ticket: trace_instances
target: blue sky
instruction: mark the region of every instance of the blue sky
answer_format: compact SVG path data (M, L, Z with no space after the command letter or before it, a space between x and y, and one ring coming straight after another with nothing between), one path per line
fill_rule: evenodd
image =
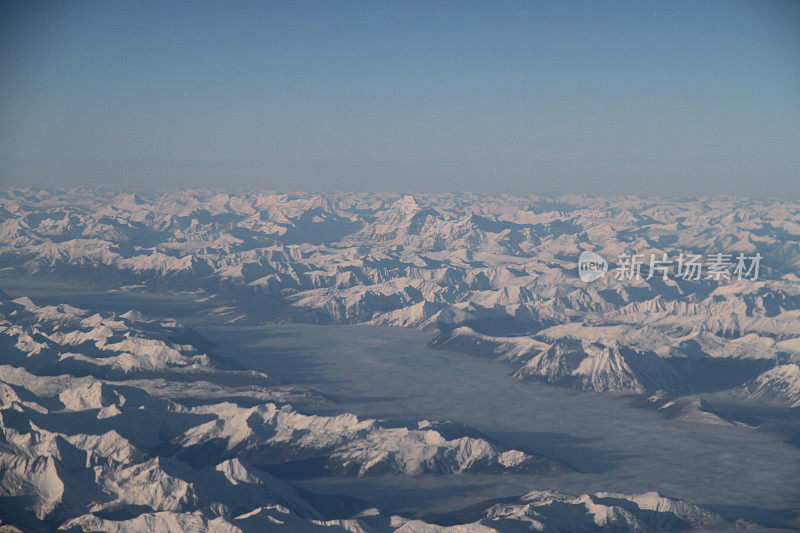
M24 2L3 2L0 15L0 176L3 184L87 184L114 187L188 186L320 190L470 190L520 193L800 195L800 2L736 2L718 2Z

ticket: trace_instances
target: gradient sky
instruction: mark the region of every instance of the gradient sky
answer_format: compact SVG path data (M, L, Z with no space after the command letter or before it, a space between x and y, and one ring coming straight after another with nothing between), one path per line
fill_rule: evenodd
M650 194L800 196L800 2L731 2L718 2L276 2L3 2L0 6L0 185L104 185L114 188L202 186L290 190L477 191L529 193Z

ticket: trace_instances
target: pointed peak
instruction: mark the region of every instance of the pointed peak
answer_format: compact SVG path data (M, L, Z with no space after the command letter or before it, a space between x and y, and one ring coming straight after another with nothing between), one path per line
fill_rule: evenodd
M404 195L401 199L395 202L394 206L404 211L416 211L420 210L420 207L413 195Z

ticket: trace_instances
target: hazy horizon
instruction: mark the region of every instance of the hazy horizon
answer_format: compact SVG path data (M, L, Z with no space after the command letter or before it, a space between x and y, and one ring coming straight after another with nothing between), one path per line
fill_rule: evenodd
M525 194L800 196L800 4L779 2L613 3L290 3L65 3L5 2L0 10L0 122L0 185L103 185L111 187L226 187L327 191L344 190L441 192L455 190Z

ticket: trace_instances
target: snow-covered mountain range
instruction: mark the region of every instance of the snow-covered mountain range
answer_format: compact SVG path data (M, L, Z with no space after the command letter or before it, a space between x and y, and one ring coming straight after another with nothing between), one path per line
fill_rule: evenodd
M504 361L515 378L590 391L636 394L635 404L671 418L707 424L754 427L700 396L722 391L788 409L800 406L800 204L780 201L444 195L228 193L201 191L124 194L98 189L15 189L0 191L0 279L57 280L123 293L189 293L216 321L236 325L268 324L271 320L380 325L430 330L435 348ZM355 478L468 474L570 475L575 469L560 460L504 444L461 424L423 419L404 424L337 411L331 398L214 355L213 347L200 333L171 319L37 302L36 297L0 297L0 524L27 530L110 531L317 531L648 531L756 527L660 493L621 494L588 490L580 497L541 489L424 521L385 513L353 498L311 493L295 486L305 476ZM617 279L613 272L620 254L761 254L760 278L722 280L651 276L645 263L642 279ZM577 258L584 249L594 251L612 264L606 276L589 284L578 277ZM307 407L325 406L325 416Z
M268 503L298 519L323 516L290 486L267 473L273 468L288 476L309 465L320 474L363 476L387 473L410 475L462 472L555 472L569 470L559 462L502 447L481 437L452 435L452 425L447 425L445 435L430 421L420 421L416 428L394 427L346 413L336 416L305 415L294 410L286 400L303 392L274 386L267 375L221 367L185 339L203 340L198 334L173 322L151 321L135 310L119 315L94 313L67 305L37 307L29 298L7 299L0 300L0 339L4 347L0 361L0 426L2 430L0 504L13 522L30 527L90 528L102 518L168 512L171 520L183 521L188 513L211 519L236 518ZM152 396L154 390L164 395L164 380L184 381L187 377L224 383L230 397L249 398L249 406L207 397L202 405L186 406L177 395L169 399ZM200 381L193 392L202 396L206 391ZM249 394L249 387L259 390L257 395Z
M515 502L486 503L476 518L475 509L465 510L462 525L448 527L381 513L378 509L358 509L358 503L307 493L269 473L274 471L289 477L304 467L339 476L365 476L389 473L411 475L463 472L568 472L570 467L544 457L502 447L481 437L452 435L454 425L419 421L416 428L394 427L346 413L332 417L297 413L285 400L304 391L271 386L269 376L222 367L185 339L202 337L177 323L152 321L137 311L117 315L94 313L67 305L38 306L28 298L2 298L1 315L3 351L0 367L0 504L4 523L28 530L107 531L161 530L208 531L318 530L365 531L487 531L558 530L612 531L747 526L690 504L653 493L634 495L599 493L577 497L547 492L531 492ZM190 405L179 394L165 399L165 381L185 379L187 373L232 384L222 387L240 403L211 396L199 405ZM349 518L325 517L336 507ZM258 394L250 394L247 385L258 385ZM198 385L195 395L206 391Z
M0 192L0 260L5 268L20 274L88 280L109 288L200 289L202 297L220 300L216 313L225 321L274 319L375 324L440 330L436 346L507 359L518 377L584 389L682 394L736 388L744 394L800 406L800 206L797 202L724 200L446 195L222 193L207 191L122 194L96 189L52 190L14 189ZM582 250L593 250L613 263L622 254L657 255L761 254L759 278L724 280L668 278L617 279L612 272L591 285L577 277L577 258ZM104 362L110 371L124 364L153 365L152 361L108 360Z

